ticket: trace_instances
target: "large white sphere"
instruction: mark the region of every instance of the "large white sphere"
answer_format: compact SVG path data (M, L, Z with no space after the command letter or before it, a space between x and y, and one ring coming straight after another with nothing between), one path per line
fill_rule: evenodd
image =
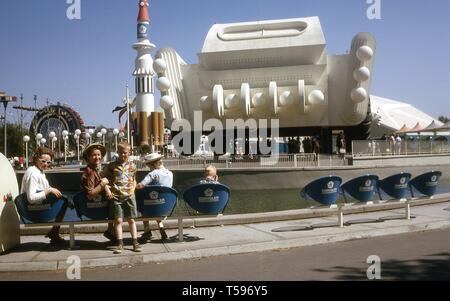
M318 90L314 90L309 94L308 99L308 101L310 105L314 105L319 104L324 102L325 98L325 97L322 91Z
M63 130L62 132L62 136L65 137L69 135L67 134L69 134L67 130Z
M77 129L76 128L75 133L78 137L79 136L81 135L81 130Z
M289 91L284 91L279 97L279 102L280 106L288 106L293 104L294 102L294 97L293 97L291 92Z
M172 97L168 95L164 95L160 100L160 105L163 109L168 110L172 108L174 104L174 101Z
M101 131L102 135L105 135L107 132L108 131L104 128L102 128Z
M252 98L252 103L253 107L262 107L266 105L267 101L267 97L262 93L257 92Z
M210 97L206 96L202 96L200 99L200 107L203 111L207 111L211 110L212 106L212 101Z
M56 142L58 140L57 137L53 137L52 140L54 142Z
M372 48L366 45L361 47L356 51L356 55L359 60L364 62L369 60L372 59L374 53L373 52Z
M75 134L74 133L73 138L77 140L79 137L79 136Z
M155 60L153 64L153 69L158 73L162 73L167 69L167 65L165 61L163 59L159 58Z
M225 105L227 109L237 108L235 107L239 106L239 99L237 95L235 94L230 94L226 96L225 101Z
M44 138L42 138L41 140L40 138L40 143L43 144L44 144L48 141Z
M43 138L43 135L40 133L39 132L36 136L37 140L39 140Z
M91 136L91 134L87 133L85 133L85 136L88 140Z
M93 129L89 129L88 132L91 136L92 135L94 134L94 130Z
M356 88L351 91L351 98L355 103L359 103L363 101L367 98L367 92L364 88L360 87L358 88Z
M49 133L49 137L52 138L56 136L56 133L52 131Z
M363 82L369 79L371 74L369 69L366 67L362 67L360 68L355 70L353 74L355 80L359 82Z
M171 83L169 79L166 77L159 77L156 84L159 91L166 92L171 87Z
M96 136L99 138L103 136L101 132L97 132Z
M113 131L114 136L115 135L118 135L119 133L119 131L116 127Z
M30 141L30 137L27 135L26 134L23 138L23 141L26 143Z

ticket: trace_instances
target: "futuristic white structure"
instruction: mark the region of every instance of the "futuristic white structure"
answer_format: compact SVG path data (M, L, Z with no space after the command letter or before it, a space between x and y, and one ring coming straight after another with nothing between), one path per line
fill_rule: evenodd
M212 26L205 40L198 64L188 65L175 50L168 48L160 49L156 56L163 67L158 74L159 80L164 89L160 89L163 96L161 105L166 111L168 126L174 120L182 118L193 121L193 111L202 110L204 119L217 118L223 121L227 118L279 118L281 129L296 129L316 127L345 127L358 125L366 119L369 101L370 89L376 44L375 40L369 33L359 33L352 41L350 53L342 55L330 55L326 53L326 43L320 22L318 17L307 18L226 24L216 24Z

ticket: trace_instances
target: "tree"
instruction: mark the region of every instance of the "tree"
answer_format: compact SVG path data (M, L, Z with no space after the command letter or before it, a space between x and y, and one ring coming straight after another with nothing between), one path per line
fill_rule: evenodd
M8 123L7 124L7 152L6 157L24 156L25 151L24 148L23 135L29 135L27 131L20 129L20 126ZM3 123L0 127L0 150L3 154L4 148L4 127ZM34 148L35 142L32 136L29 143L29 151Z
M440 116L439 115L438 120L444 123L447 123L450 119L448 117L444 116Z

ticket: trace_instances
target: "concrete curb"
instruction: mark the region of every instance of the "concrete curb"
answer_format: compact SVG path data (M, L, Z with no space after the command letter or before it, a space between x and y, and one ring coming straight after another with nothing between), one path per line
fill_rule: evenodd
M183 219L183 228L196 227L204 227L230 225L258 223L279 221L296 220L324 217L336 215L336 210L332 209L300 209L298 210L293 210L273 212L244 214L229 215L225 215L214 217L189 216ZM403 204L396 202L370 205L359 205L342 208L345 215L390 210L404 208ZM450 201L450 193L439 195L432 199L417 199L411 201L411 207L442 203ZM104 224L84 224L75 226L75 232L80 234L85 233L100 233L106 230L106 223ZM20 231L21 235L45 235L48 231L50 227L32 227L28 228L21 225ZM164 226L168 229L178 229L178 221L175 216L164 221ZM61 233L68 234L68 226L62 226ZM137 223L138 231L143 231L142 223ZM155 223L151 221L150 225L153 230L157 229ZM128 225L124 225L124 231L128 231Z
M347 233L339 233L314 237L288 239L239 245L201 249L196 250L162 253L107 257L81 260L81 268L88 268L139 264L148 263L160 263L203 258L227 255L271 251L324 244L341 242L358 239L364 239L383 236L427 231L450 228L450 221L438 221L419 224L397 226L393 228L385 229L379 229L363 230ZM68 265L64 260L56 260L55 261L25 262L12 262L0 264L0 272L41 271L50 271L63 270L67 269Z

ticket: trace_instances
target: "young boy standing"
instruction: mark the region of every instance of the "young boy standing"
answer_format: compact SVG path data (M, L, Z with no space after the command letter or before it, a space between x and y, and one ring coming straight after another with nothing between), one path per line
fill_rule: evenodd
M118 145L118 158L105 167L103 171L103 176L107 178L111 184L111 188L107 187L105 190L106 196L113 203L109 206L112 212L115 220L114 225L117 242L117 246L114 251L114 254L120 254L123 250L122 226L123 218L127 218L133 242L133 251L141 253L142 249L137 240L137 231L136 224L134 219L138 217L135 197L134 193L136 185L136 171L137 169L134 163L129 161L130 146L127 142L123 142Z

